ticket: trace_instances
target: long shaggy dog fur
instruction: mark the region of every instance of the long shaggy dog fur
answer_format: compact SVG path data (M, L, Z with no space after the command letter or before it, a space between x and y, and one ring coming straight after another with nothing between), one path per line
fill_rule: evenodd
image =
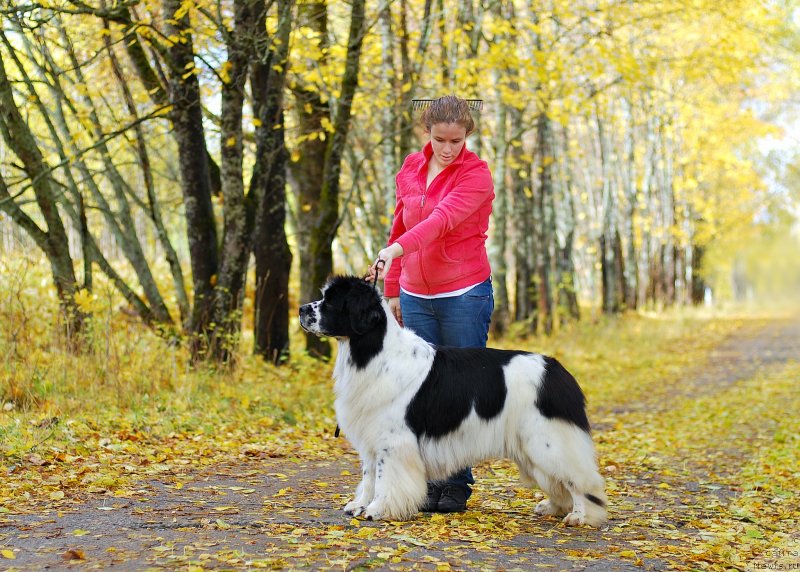
M323 288L323 299L300 307L300 323L308 332L337 338L339 346L334 370L337 420L362 460L362 478L353 500L345 506L346 513L371 519L406 520L414 517L426 498L426 481L442 480L458 470L490 458L511 458L518 465L523 483L541 487L550 497L537 505L536 514L565 516L566 524L600 526L607 518L604 482L599 473L585 409L584 395L572 375L554 358L527 352L480 348L433 347L411 331L399 326L376 290L358 277L335 277Z

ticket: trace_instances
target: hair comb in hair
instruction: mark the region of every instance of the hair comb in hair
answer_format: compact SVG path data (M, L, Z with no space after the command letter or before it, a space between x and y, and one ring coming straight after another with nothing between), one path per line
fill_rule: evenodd
M413 99L412 102L412 108L414 111L418 111L426 109L435 100L431 99ZM464 101L466 101L470 110L473 111L481 111L483 106L483 100L479 99L468 99Z

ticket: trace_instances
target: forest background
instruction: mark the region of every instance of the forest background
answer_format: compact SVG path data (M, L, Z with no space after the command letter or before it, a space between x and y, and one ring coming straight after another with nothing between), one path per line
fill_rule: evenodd
M578 559L615 558L637 565L664 558L680 569L741 569L797 553L798 407L797 328L790 319L800 297L800 159L797 134L800 85L800 6L796 0L521 1L493 0L300 1L286 0L61 0L38 2L0 1L0 472L0 562L25 568L87 558L99 563L221 562L225 566L347 566L459 568L481 555L524 556ZM394 205L394 176L406 156L426 140L413 101L450 93L484 102L468 145L490 164L497 194L489 235L496 303L491 345L544 351L567 362L585 390L611 506L611 529L584 539L528 518L534 493L514 488L513 469L501 463L482 468L472 514L455 527L441 517L375 528L343 523L337 507L353 489L356 460L343 439L335 440L328 341L305 337L296 321L297 305L315 298L330 272L362 274L386 241ZM141 545L124 533L176 521L162 491L198 496L168 542L159 528ZM260 535L255 555L243 554L238 533ZM430 552L450 542L459 551L467 541L478 553ZM211 505L225 487L240 497ZM225 474L253 482L220 484ZM99 526L98 514L120 520ZM292 476L306 466L307 483Z
M295 303L312 299L331 272L363 273L385 241L394 205L394 177L405 155L419 148L423 137L412 101L450 93L484 102L469 146L490 163L497 193L489 243L496 295L495 334L515 323L527 331L547 333L580 316L582 304L610 313L767 296L798 291L796 133L798 10L795 2L614 1L610 2L401 1L397 2L134 1L87 3L71 0L51 3L3 3L0 43L0 213L3 260L39 252L48 263L66 337L77 340L89 317L106 302L171 338L184 340L194 359L230 360L244 332L255 352L279 363L289 355ZM310 338L293 349L329 356L329 342Z

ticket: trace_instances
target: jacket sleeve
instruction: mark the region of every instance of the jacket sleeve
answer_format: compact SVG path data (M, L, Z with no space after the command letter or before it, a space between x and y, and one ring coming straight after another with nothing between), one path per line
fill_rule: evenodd
M400 290L399 281L401 269L401 259L399 258L394 260L390 269L384 280L384 296L389 297L396 297L400 295ZM389 239L386 245L390 245L397 241L398 237L402 236L406 231L403 221L403 202L398 193L396 200L396 205L391 229Z
M436 206L428 217L400 236L396 240L403 247L404 255L419 250L431 242L444 236L455 227L480 208L485 202L493 197L493 182L488 167L485 162L481 161L458 179L454 186Z

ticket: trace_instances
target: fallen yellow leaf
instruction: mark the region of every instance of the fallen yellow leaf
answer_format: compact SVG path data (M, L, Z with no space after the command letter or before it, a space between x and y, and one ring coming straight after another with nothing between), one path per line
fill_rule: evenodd
M14 560L12 559L16 559L16 556L13 551L8 549L5 549L1 551L0 552L4 558Z

